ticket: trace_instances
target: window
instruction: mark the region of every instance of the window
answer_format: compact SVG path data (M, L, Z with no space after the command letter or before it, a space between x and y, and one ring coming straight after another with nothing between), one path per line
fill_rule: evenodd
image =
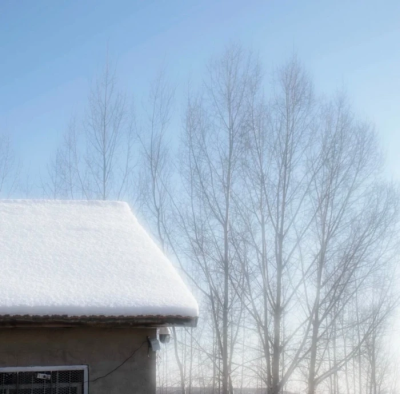
M0 394L88 394L88 371L87 366L60 366L58 367L20 367L0 368Z

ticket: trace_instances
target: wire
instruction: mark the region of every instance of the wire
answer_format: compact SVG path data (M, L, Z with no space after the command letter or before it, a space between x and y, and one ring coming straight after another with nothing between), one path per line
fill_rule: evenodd
M144 340L141 345L127 358L119 365L115 368L104 375L88 381L88 382L93 383L108 376L117 370L130 360L143 346L144 344L148 343L148 339Z

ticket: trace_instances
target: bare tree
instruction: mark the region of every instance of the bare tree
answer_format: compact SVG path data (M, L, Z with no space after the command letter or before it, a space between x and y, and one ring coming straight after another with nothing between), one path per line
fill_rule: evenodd
M231 274L237 261L232 243L233 229L235 219L233 215L233 197L235 188L239 188L239 161L243 151L243 138L245 133L250 87L257 82L259 75L258 65L240 47L232 46L226 50L222 56L208 66L208 77L204 84L204 90L198 98L189 98L185 121L184 150L186 155L183 164L185 175L184 181L188 196L188 208L183 228L186 233L190 250L189 257L201 278L197 277L194 282L201 290L210 306L218 353L212 362L221 375L221 390L223 394L231 393L233 389L232 370L232 361L239 330L242 311L238 298L231 285Z
M397 193L380 180L379 156L373 130L353 117L345 102L341 98L328 105L314 98L310 81L295 58L279 71L277 81L277 94L271 103L255 102L250 111L249 121L251 126L246 145L246 156L243 161L243 171L247 194L241 201L238 211L246 231L236 238L236 248L244 276L244 287L237 283L236 290L253 320L262 345L262 356L265 360L264 371L252 370L263 379L269 393L279 394L293 375L304 371L308 377L306 383L308 393L313 394L318 384L332 376L333 387L338 380L337 372L354 358L373 327L381 321L368 320L371 324L358 339L350 352L339 351L338 335L355 324L365 324L366 316L360 322L345 320L346 312L355 294L363 294L368 279L375 275L378 269L390 268L388 255L397 219ZM380 307L389 305L385 300Z
M300 362L306 343L309 325L299 312L292 314L286 325L284 318L298 301L299 291L308 273L299 263L301 256L298 252L299 244L304 243L310 231L312 219L315 214L309 200L310 189L318 167L310 171L306 168L308 161L315 161L311 147L315 130L312 126L315 116L312 86L309 79L295 58L277 72L275 97L268 103L261 101L253 103L249 116L250 128L246 145L247 149L243 163L246 189L247 193L241 203L239 213L246 229L243 233L240 242L237 246L245 279L243 287L238 286L237 290L241 295L253 321L262 346L262 356L265 360L264 371L257 372L270 393L279 394Z
M168 84L164 70L162 70L150 87L148 99L145 104L145 117L143 129L139 131L138 137L140 144L142 158L140 172L140 195L139 204L142 213L152 228L158 241L165 252L170 249L172 253L176 250L170 247L173 238L172 199L173 191L173 163L168 140L166 135L170 122L174 93L174 89ZM181 393L186 394L186 378L185 367L182 361L179 346L178 331L173 327L173 342L175 362L178 368ZM172 368L170 362L165 368Z
M359 301L359 293L354 298L349 313L356 320L357 325L342 331L347 337L345 342L352 346L343 347L343 355L357 347L357 356L339 373L339 386L341 392L352 393L378 393L382 394L391 391L397 380L396 374L393 369L396 365L396 349L391 346L389 338L394 316L394 309L398 303L398 298L393 291L394 278L388 276L389 271L382 270L368 279L367 292L362 295L362 301ZM340 385L340 382L346 380L346 386ZM366 338L360 347L361 338ZM349 385L351 380L353 384Z
M91 198L109 199L110 197L118 199L126 192L132 172L133 158L133 123L129 116L125 95L118 90L115 72L107 60L105 68L101 76L94 85L89 96L89 106L84 123L84 127L86 135L86 146L83 158L88 175L86 180L85 193Z
M101 199L105 200L110 198L119 199L123 196L132 196L136 192L131 189L133 185L134 155L134 112L127 107L125 95L118 90L115 73L107 62L103 73L95 83L90 93L88 109L82 123L76 119L72 120L63 136L61 144L48 168L48 178L43 184L44 193L53 198L68 198Z
M342 367L354 355L370 333L380 321L375 319L370 321L371 325L361 337L359 343L355 344L352 352L344 357L338 357L329 369L324 370L322 356L327 345L322 338L338 323L337 319L348 306L356 293L363 294L369 279L383 269L388 269L388 254L397 218L397 196L390 186L379 184L376 176L379 171L379 156L374 133L369 126L358 122L352 116L344 102L340 99L323 109L320 139L320 158L321 168L314 180L312 193L314 206L318 207L313 226L317 243L311 254L313 262L312 274L304 290L308 295L310 316L312 327L308 381L308 393L314 394L318 384ZM337 340L335 330L333 330L333 340ZM314 145L319 145L317 140ZM382 307L388 303L382 303Z
M168 223L168 210L171 209L169 200L172 194L171 187L171 179L173 175L173 165L166 133L170 122L174 90L167 82L164 71L158 75L155 81L151 84L148 99L145 105L145 119L143 130L139 131L138 139L140 143L142 159L141 164L141 177L140 181L141 187L141 206L145 216L148 221L153 224L157 238L164 249L168 241L169 229L165 228Z

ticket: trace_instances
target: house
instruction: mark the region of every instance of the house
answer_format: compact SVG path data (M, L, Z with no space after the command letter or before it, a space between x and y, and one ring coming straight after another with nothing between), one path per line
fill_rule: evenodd
M198 315L198 305L174 267L140 225L127 204L118 202L0 200L0 393L15 394L102 394L123 393L148 394L156 392L156 358L154 350L158 348L157 333L160 328L172 326L196 326Z

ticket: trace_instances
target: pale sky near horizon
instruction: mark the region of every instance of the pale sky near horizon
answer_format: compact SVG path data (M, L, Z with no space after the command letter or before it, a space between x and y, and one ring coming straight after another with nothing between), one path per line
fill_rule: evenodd
M245 47L258 52L267 71L277 67L295 52L313 77L317 91L322 94L330 94L340 90L345 90L359 115L375 123L383 148L387 154L387 175L400 179L400 0L346 0L327 1L307 0L294 1L276 0L146 0L87 1L67 0L0 0L0 131L11 134L17 154L22 160L25 173L34 179L45 170L46 164L56 148L71 116L82 113L85 106L90 84L103 65L107 49L117 67L119 80L128 93L139 99L158 70L164 65L178 89L183 90L191 76L200 76L209 57L219 53L229 42L239 42Z

